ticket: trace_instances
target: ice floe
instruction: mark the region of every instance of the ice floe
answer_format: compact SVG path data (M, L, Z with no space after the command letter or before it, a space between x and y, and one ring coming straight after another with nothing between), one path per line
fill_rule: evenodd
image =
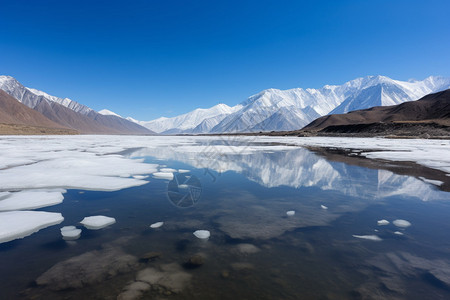
M152 224L151 223L150 227L155 229L157 228L161 228L159 227L163 226L164 222L157 222Z
M205 240L209 238L210 236L210 231L206 230L198 230L193 233L196 238L197 236L197 238Z
M411 224L409 221L400 219L396 219L398 220L394 220L393 223L396 226L402 228L406 228L412 225Z
M288 216L294 216L295 215L295 211L291 210L289 211L287 211L286 214Z
M98 215L100 216L95 216L85 217L80 223L86 227L88 229L95 230L104 228L115 223L116 222L115 218L104 216Z
M0 243L7 242L15 239L19 239L30 235L44 228L61 223L64 219L60 213L45 212L39 211L9 211L9 212L0 212Z
M394 234L402 236L403 235L405 234L399 231L395 231Z
M173 173L163 172L155 172L154 174L153 172L153 177L157 179L161 179L172 180L174 176Z
M384 226L390 224L390 222L384 219L380 220L377 221L377 225L382 226Z
M177 172L177 170L172 168L160 168L159 172L160 170L160 172L169 173L173 173Z
M62 236L64 240L74 240L78 239L81 235L82 230L80 229L78 229L74 226L65 226L60 229L61 233Z
M54 205L62 203L64 197L61 192L33 191L20 191L22 192L9 193L4 199L0 200L0 211L22 210L35 209Z
M133 177L133 178L141 180L145 179L149 177L148 175L135 175L131 177Z
M178 172L181 173L188 173L191 171L189 170L183 169L179 169Z
M375 235L351 235L355 238L368 240L375 241L382 241L382 240L379 236Z
M321 205L321 208L325 210L329 209L328 208L327 206L323 205Z

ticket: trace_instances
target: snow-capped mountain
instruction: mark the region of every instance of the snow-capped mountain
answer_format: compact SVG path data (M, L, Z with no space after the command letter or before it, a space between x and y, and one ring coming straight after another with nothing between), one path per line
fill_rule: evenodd
M135 121L139 124L155 132L165 134L188 133L194 132L198 133L209 132L213 126L214 126L228 115L240 109L241 105L230 107L225 104L218 104L208 109L196 109L188 113L171 118L162 117L155 120L144 122L146 121Z
M450 78L431 76L421 81L413 80L405 82L403 81L394 80L384 76L377 76L372 78L368 77L362 84L365 88L361 89L352 95L348 97L337 107L330 112L330 114L340 114L355 110L364 109L376 106L387 106L400 104L408 101L417 100L425 95L447 89L450 87Z
M153 132L135 123L114 115L103 115L86 106L67 98L60 98L35 89L28 88L24 86L14 78L10 76L0 76L0 89L4 91L18 101L32 109L36 110L50 120L63 127L76 130L81 133L120 134L149 134Z
M165 134L178 133L211 133L234 132L248 132L288 130L300 129L317 118L328 114L345 113L350 111L378 106L394 105L408 101L417 100L427 94L436 92L450 88L450 78L431 76L421 81L417 80L404 81L394 80L384 76L368 76L349 81L341 85L326 85L320 89L302 88L297 88L286 90L268 89L250 97L240 104L233 107L220 104L209 109L198 109L186 114L171 118L161 118L147 122L137 121L136 122L156 132Z
M107 109L103 109L103 110L98 111L99 114L106 115L106 116L110 115L122 118L123 117Z

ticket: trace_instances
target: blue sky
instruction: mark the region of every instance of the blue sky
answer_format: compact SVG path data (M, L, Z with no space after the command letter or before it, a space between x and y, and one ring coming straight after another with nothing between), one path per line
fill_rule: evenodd
M98 110L108 108L122 115L147 120L163 116L174 116L199 107L210 107L220 102L233 105L264 89L271 88L320 87L326 84L340 84L357 77L379 74L402 80L413 78L422 79L430 75L450 76L450 1L381 0L373 1L263 1L194 1L151 0L143 1L74 1L68 0L42 1L0 0L0 74L13 76L25 85L36 88L57 96L70 98Z

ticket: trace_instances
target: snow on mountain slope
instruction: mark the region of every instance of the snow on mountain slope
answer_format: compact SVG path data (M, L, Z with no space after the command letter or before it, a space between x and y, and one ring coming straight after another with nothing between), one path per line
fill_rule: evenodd
M227 115L232 113L240 108L240 106L230 107L225 104L219 104L208 109L197 109L193 111L176 117L168 118L163 117L155 120L144 122L146 121L138 121L138 125L139 124L155 132L160 133L174 133L187 132L193 129L206 119L216 117L222 115Z
M35 108L43 99L47 101L54 102L64 106L76 112L86 115L93 110L86 106L72 100L68 98L60 98L35 89L25 87L14 78L10 76L0 76L0 88L21 102L31 108Z
M105 109L98 111L99 114L106 115L111 115L116 116L122 118L123 118L123 117L107 109Z
M92 109L84 105L72 100L68 98L61 98L54 96L48 94L42 91L27 87L26 89L30 91L32 93L38 96L42 96L47 99L62 105L74 111L82 114L85 115L92 111Z
M66 98L59 98L38 90L27 88L11 76L0 76L0 89L3 90L18 101L32 109L36 110L52 121L64 127L74 129L82 133L103 134L151 134L152 132L145 128L132 122L117 116L100 114L86 106Z
M394 80L384 76L375 76L362 85L361 89L348 97L338 106L328 114L340 114L349 112L355 110L364 109L376 106L386 106L400 104L404 102L417 100L425 95L450 88L450 78L431 76L421 81L416 80L407 82Z

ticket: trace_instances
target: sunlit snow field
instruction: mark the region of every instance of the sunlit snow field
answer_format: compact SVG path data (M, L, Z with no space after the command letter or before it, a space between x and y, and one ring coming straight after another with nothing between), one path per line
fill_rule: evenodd
M303 146L342 148L356 156L389 161L409 161L450 174L450 143L446 140L413 140L268 137L220 137L38 136L37 137L0 137L0 299L7 299L350 299L354 298L449 299L450 293L450 194L438 188L444 183L421 174L415 177L397 174L384 169L366 168L328 160Z

